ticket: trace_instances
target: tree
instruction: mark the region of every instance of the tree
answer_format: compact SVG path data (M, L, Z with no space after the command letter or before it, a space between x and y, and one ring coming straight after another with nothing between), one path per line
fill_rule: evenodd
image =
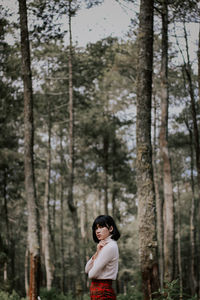
M155 205L155 196L153 180L152 163L151 134L151 109L152 87L152 73L153 51L153 6L154 2L151 0L146 1L141 0L140 7L138 41L138 58L137 81L137 119L136 128L137 150L137 182L138 204L139 236L139 248L140 264L142 275L142 282L145 300L151 299L157 297L153 293L158 291L159 287L158 256L157 258L156 224Z
M172 282L174 275L174 207L173 192L171 172L171 166L168 145L168 107L169 95L168 88L169 90L168 81L168 17L168 1L164 0L162 3L162 50L161 73L161 118L160 141L160 147L163 164L163 182L164 204L164 210L163 214L164 222L164 277L165 281Z
M77 208L74 202L74 159L75 159L74 154L74 114L73 91L73 74L72 59L73 52L72 41L71 18L73 12L71 2L72 4L72 0L69 0L68 10L69 24L69 52L68 59L69 81L69 175L68 198L68 206L72 215L73 224L74 240L74 266L77 280L75 286L76 298L79 299L82 297L82 283L81 272L80 249L80 241L79 237L80 235L78 225L78 219Z
M34 140L33 139L34 132L33 123L33 101L32 82L31 67L30 56L29 37L27 19L27 13L26 0L19 0L20 27L21 31L21 46L22 66L22 70L24 89L24 157L25 179L25 188L26 196L28 207L28 236L30 259L30 273L29 296L29 300L37 300L39 293L40 267L40 249L39 236L38 215L36 199L36 194L34 174L33 144Z

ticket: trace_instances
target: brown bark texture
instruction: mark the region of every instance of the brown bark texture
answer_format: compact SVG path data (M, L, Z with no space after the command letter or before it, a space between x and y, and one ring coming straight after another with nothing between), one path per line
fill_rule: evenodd
M157 159L157 149L156 136L157 136L156 132L157 126L156 122L157 118L157 105L155 97L154 98L154 118L153 129L154 133L153 152L153 164L154 184L155 188L156 206L156 220L157 218L156 226L157 230L158 250L159 271L160 281L160 285L162 289L163 287L164 267L163 246L163 200L160 196L159 187L159 178L158 174L159 174L158 168L156 163Z
M38 215L36 199L36 195L34 175L33 147L33 135L34 131L33 126L33 104L32 83L31 68L30 57L29 38L28 34L27 13L26 0L19 0L20 25L21 33L21 44L22 66L22 70L24 89L24 152L25 150L24 156L25 160L24 164L25 170L25 189L26 197L28 205L28 238L30 258L30 273L29 296L29 300L36 300L39 294L40 265L40 251L39 236Z
M168 144L168 103L169 99L168 90L168 5L167 1L163 1L162 6L162 49L161 72L161 118L160 141L160 148L163 166L163 182L164 204L163 219L164 217L164 280L168 282L172 281L174 277L174 205L173 192L171 170L171 165Z
M155 194L154 189L152 163L151 134L151 106L152 84L152 72L153 50L153 0L141 0L140 7L140 21L138 37L138 59L137 82L137 120L136 127L137 149L137 182L138 204L139 234L139 253L142 276L142 283L144 294L144 300L152 299L157 297L157 295L153 293L158 291L159 287L158 259L157 252L156 227Z

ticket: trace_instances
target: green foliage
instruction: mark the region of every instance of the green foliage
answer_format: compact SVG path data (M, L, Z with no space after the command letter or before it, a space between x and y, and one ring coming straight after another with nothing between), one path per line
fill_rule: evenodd
M163 299L170 300L179 300L180 298L180 290L179 279L176 279L169 283L170 282L165 283L165 287L161 290L160 289L159 293L155 293L155 294L159 294L158 300L165 300ZM196 300L197 298L197 296L194 296L192 297L184 293L183 292L182 299L187 300Z
M120 294L117 296L117 300L141 300L143 299L143 295L142 292L137 289L138 288L133 287L129 287L126 295Z
M4 291L0 291L0 299L3 300L25 300L25 298L20 298L20 297L13 289L12 294L8 294L10 293Z
M65 295L62 293L58 292L58 290L54 288L52 288L52 289L48 291L48 290L43 288L42 290L41 288L40 294L40 298L43 300L74 300L73 294L69 293L66 295Z

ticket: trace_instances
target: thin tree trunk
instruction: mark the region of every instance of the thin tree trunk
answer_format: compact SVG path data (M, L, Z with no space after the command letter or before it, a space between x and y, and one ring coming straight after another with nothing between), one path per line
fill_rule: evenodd
M65 290L65 268L64 249L64 209L63 205L64 195L64 191L63 180L64 172L63 168L64 164L64 153L62 144L62 140L63 136L62 129L60 129L60 161L61 167L60 186L60 247L61 265L61 290L64 294Z
M83 249L84 265L86 264L87 260L87 254L88 236L88 230L87 225L88 221L87 214L87 209L88 211L86 200L84 196L83 197L83 201L81 209L81 235L83 243ZM87 288L87 283L88 277L85 273L85 278L84 285L85 291Z
M138 47L139 51L138 56L137 87L137 120L136 127L137 149L137 181L139 232L139 254L142 277L142 283L144 294L144 300L152 299L157 297L157 295L152 293L159 291L159 280L158 263L157 250L156 227L155 196L153 179L152 160L151 135L151 107L152 85L152 73L153 51L153 10L154 0L141 0L140 7L140 20L138 38Z
M51 163L51 121L50 102L48 98L48 143L47 148L48 146L47 153L46 176L45 188L44 203L44 253L45 263L47 291L48 289L49 291L52 287L53 275L53 267L52 260L50 252L50 242L51 238L50 231L50 215L49 208L50 188L50 183Z
M163 0L162 5L162 45L161 80L161 118L160 141L160 145L161 155L163 163L163 178L164 200L164 210L163 214L164 222L164 280L168 282L172 281L174 277L174 213L174 205L173 192L171 172L171 166L168 145L168 86L168 2L165 0Z
M10 249L9 245L10 237L9 223L8 214L7 197L7 170L5 167L4 172L4 176L3 193L3 197L4 203L3 201L4 209L5 224L6 234L6 246L8 250L7 252L7 256L6 260L4 264L4 270L3 275L5 284L8 279L8 266L7 262L9 258L10 254Z
M177 226L178 226L177 232L178 248L178 262L179 276L179 280L180 292L179 299L182 300L183 298L183 279L182 264L181 247L181 220L180 213L181 209L180 202L180 196L179 185L178 183L178 187L177 204L177 210L178 222Z
M29 268L28 264L29 254L28 245L27 245L25 253L25 285L26 297L28 297L29 293L29 283L28 272Z
M185 69L188 81L189 87L189 91L191 103L191 109L193 124L194 137L194 141L196 157L196 165L198 177L198 184L199 200L200 198L200 150L199 133L197 119L196 106L194 93L194 89L193 85L192 78L191 64L189 54L189 48L188 43L187 34L185 26L185 22L184 24L184 33L186 45L187 61L187 66L185 63Z
M198 238L197 244L199 244L200 242L200 237L199 239L200 233L200 228L199 230L200 224L200 149L199 132L197 119L196 106L194 91L194 89L192 79L192 71L190 59L189 54L189 48L186 29L185 25L185 21L184 23L184 35L186 44L187 64L185 62L184 65L186 74L189 86L189 90L191 105L191 110L193 125L193 130L194 142L196 158L197 179L198 185L198 199L199 197L198 204L197 224L198 236L197 234ZM198 277L197 282L198 282L197 289L198 295L200 298L200 279L199 268L198 266L197 269L197 275ZM198 247L198 257L197 255L198 263L200 260L199 251L200 247ZM199 262L198 265L199 266Z
M39 293L40 267L40 249L39 236L38 213L36 199L35 181L34 174L33 146L33 137L34 133L33 124L33 104L32 81L31 71L30 54L29 41L27 19L27 13L26 0L19 0L20 25L21 31L21 43L22 65L22 69L24 89L24 122L25 130L24 135L25 161L24 165L25 169L25 189L26 197L28 204L28 237L30 257L30 269L29 300L37 300Z
M54 195L52 211L52 237L53 253L55 259L56 257L56 243L55 239L56 223L56 209L57 193L56 177L55 175L54 182L54 189L53 193ZM55 263L55 260L54 261Z
M198 83L199 97L199 107L200 105L200 24L199 26L199 34L198 49Z
M104 212L107 216L108 214L108 156L109 142L109 138L107 133L106 132L103 138L103 149L104 171Z
M191 183L192 199L190 211L190 242L191 262L191 293L193 297L197 291L197 285L198 287L197 281L196 266L198 265L196 259L197 255L196 246L196 219L195 200L194 181L194 175L193 177L194 167L194 163L193 144L193 135L192 130L189 125L187 121L185 121L186 126L188 130L190 139L190 153L191 161L190 165L191 175Z
M64 217L63 212L64 214L63 207L63 179L61 175L60 190L61 188L60 193L60 246L61 264L61 290L64 294L65 288L65 267L64 250Z
M163 202L159 192L159 185L158 170L156 162L157 160L157 156L156 135L156 130L157 126L156 122L157 118L157 105L155 97L154 98L154 121L153 128L154 132L153 151L153 164L154 184L155 188L156 204L156 211L157 223L156 221L157 229L158 250L159 267L160 283L161 290L163 287L164 267L163 246Z
M115 220L116 217L116 198L117 194L116 177L116 146L116 140L115 132L113 132L112 150L112 182L113 186L112 189L112 215Z
M75 262L74 266L76 277L75 289L76 299L82 299L82 282L81 273L82 267L81 269L80 252L80 238L79 240L80 235L78 225L78 217L77 208L74 202L74 174L74 115L73 92L73 79L72 56L73 52L72 43L71 18L71 11L72 13L71 6L72 0L69 0L69 5L68 9L69 17L69 54L68 58L69 78L69 187L68 200L68 204L71 214L73 223L74 245L74 262Z

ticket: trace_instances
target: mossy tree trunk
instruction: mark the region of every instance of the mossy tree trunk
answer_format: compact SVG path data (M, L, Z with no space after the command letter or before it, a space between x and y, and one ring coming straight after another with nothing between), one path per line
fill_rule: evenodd
M29 300L37 300L39 295L40 266L40 251L39 234L38 213L36 199L36 193L34 175L33 143L34 132L33 123L33 104L32 81L31 69L30 54L29 39L27 19L27 13L26 0L19 0L20 27L21 31L21 44L22 66L22 70L24 89L24 151L25 185L25 192L26 198L28 205L28 238L30 258L30 272L29 295Z
M137 149L137 178L138 208L139 230L139 253L142 276L142 283L144 294L144 300L152 299L157 297L154 292L158 291L159 287L158 259L157 252L156 225L155 195L153 179L152 160L151 135L151 111L152 89L152 73L153 51L153 10L154 0L141 0L140 7L140 20L138 38L138 46L139 50L138 57L137 84L137 120L136 127Z

